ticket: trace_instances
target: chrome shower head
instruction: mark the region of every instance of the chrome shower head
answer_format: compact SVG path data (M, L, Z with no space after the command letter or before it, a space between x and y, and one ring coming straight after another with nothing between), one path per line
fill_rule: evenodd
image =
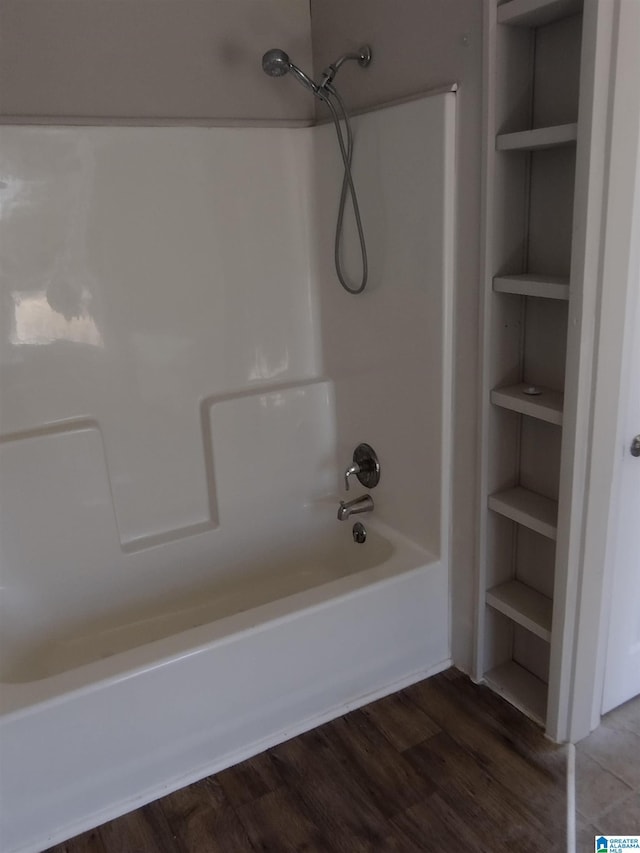
M291 64L287 53L280 49L275 48L268 51L263 55L262 62L263 71L268 75L272 77L279 77L284 75L289 72Z
M319 87L299 68L291 62L288 55L285 51L276 48L268 51L263 55L262 62L263 71L268 75L272 77L281 77L290 72L305 88L310 90L313 94L318 95Z

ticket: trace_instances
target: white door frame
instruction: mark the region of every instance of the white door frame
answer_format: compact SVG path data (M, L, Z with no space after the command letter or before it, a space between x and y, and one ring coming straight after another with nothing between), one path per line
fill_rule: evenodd
M609 26L611 35L608 98L600 98L600 119L608 130L602 203L602 228L599 249L598 295L596 304L592 398L580 551L581 563L576 575L577 583L572 675L568 691L566 740L580 740L599 724L602 695L612 579L610 553L613 530L612 519L618 470L622 452L629 452L618 442L618 429L624 383L625 325L627 310L636 282L631 268L633 216L640 217L640 182L637 178L640 152L640 95L637 82L640 78L640 0L600 0L598 5L604 37Z

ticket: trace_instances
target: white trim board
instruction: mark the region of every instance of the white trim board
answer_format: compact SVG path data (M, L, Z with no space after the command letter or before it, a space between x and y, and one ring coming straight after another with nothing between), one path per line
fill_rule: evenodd
M631 235L630 226L635 197L629 176L636 173L639 143L637 80L640 76L640 55L636 49L640 31L640 7L635 0L617 0L613 3L596 4L598 33L596 58L598 62L593 111L597 142L592 147L593 190L600 193L594 201L591 257L594 267L585 283L594 317L595 357L593 371L589 373L588 403L594 407L592 417L584 411L584 442L583 501L575 546L569 556L575 587L575 624L571 626L574 656L565 726L566 738L575 743L599 725L604 675L605 646L608 629L611 574L607 559L616 457L623 450L616 445L626 314L631 285L628 274Z

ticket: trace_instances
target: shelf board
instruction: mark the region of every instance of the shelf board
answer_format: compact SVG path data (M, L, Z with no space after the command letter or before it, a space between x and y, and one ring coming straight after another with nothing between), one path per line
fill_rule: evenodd
M509 293L518 295L561 300L569 300L569 277L548 276L532 274L498 275L493 280L493 291L498 292Z
M496 138L496 151L535 150L564 146L574 144L577 139L577 123L572 123L510 133L499 134Z
M537 395L530 395L524 392L528 386L525 382L521 384L493 389L490 396L492 403L503 408L556 425L561 425L563 417L563 401L564 395L560 392L541 386L537 386L541 393Z
M543 725L545 724L548 688L545 683L513 661L509 661L496 667L485 674L484 679L486 684L520 710L535 721Z
M519 486L489 496L488 505L490 509L550 539L555 540L557 536L557 514L558 506L557 502Z
M510 2L504 3L498 7L497 14L498 23L517 26L537 27L582 12L582 0L510 0Z
M551 641L552 600L516 579L495 586L486 593L486 603L513 621L547 642Z

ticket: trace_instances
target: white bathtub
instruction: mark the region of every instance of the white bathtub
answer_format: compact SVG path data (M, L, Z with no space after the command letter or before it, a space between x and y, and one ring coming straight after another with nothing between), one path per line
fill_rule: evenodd
M364 545L353 544L350 523L338 524L326 506L321 513L315 507L288 521L288 538L279 537L274 520L271 539L255 537L252 527L229 534L243 544L231 572L156 601L118 609L112 601L81 631L71 611L35 643L4 635L3 685L0 692L1 804L0 844L3 853L39 851L251 755L363 703L440 670L449 664L448 571L443 563L393 531L364 517L370 535ZM86 612L90 586L76 596Z

